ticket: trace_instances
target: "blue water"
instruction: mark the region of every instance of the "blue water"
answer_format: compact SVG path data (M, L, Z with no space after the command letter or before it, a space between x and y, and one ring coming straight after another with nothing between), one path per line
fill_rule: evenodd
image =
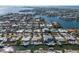
M57 16L58 17L54 17L42 16L44 19L50 23L54 21L58 22L62 27L66 29L70 28L74 28L79 29L79 22L75 21L66 21L61 19Z
M19 13L20 10L26 10L24 9L31 10L34 8L29 8L21 7L0 7L0 15L3 15L9 13Z
M50 23L54 21L55 21L59 23L60 23L61 26L66 29L69 28L78 28L79 30L79 22L73 21L67 21L59 19L59 17L54 17L42 16L44 19ZM9 13L19 13L20 9L21 10L29 9L32 10L33 8L20 7L0 7L0 15L6 14Z

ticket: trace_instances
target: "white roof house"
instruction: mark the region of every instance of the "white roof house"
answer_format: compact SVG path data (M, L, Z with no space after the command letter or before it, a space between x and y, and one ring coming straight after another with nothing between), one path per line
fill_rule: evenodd
M15 41L19 39L14 37L13 37L9 40L11 41Z
M2 50L2 52L6 52L6 53L10 52L14 52L14 48L12 47L5 46Z
M32 39L32 41L36 41L41 39L42 38L41 35L37 36L34 35Z
M29 35L28 37L24 37L23 36L22 41L26 41L30 40L31 37Z
M67 30L63 29L58 29L59 32L69 32Z
M27 30L24 31L26 32L32 32L32 30L31 29L27 29Z
M57 44L53 41L49 42L51 43L47 43L47 45L53 45Z
M75 40L75 38L71 35L67 33L61 33L67 40L72 39L70 40Z
M66 33L59 33L62 35L67 37L70 36Z
M41 35L38 36L34 35L32 39L32 40L31 44L36 44L34 45L42 44L42 42L40 41L42 37L41 36Z
M17 32L21 33L25 30L23 29L19 30Z
M29 41L31 37L29 35L28 37L24 37L23 36L21 45L29 45Z
M61 41L65 41L65 39L64 38L60 36L61 37L55 37L56 40Z
M5 37L1 37L0 40L1 40L5 42L7 41L7 38Z
M54 29L49 30L52 32L58 32L58 30L53 28Z
M47 28L43 28L42 30L44 33L47 29L48 32L50 30Z
M65 41L64 36L63 38L60 34L56 34L58 35L55 35L55 39L59 41Z
M47 24L47 27L52 27L52 24Z
M46 40L54 38L50 35L43 35L45 41Z
M36 30L33 31L35 32L41 32L40 29L36 29Z
M79 37L75 37L77 38L78 41L79 39Z
M40 24L41 27L44 27L46 25L44 24Z
M14 27L19 25L13 24L12 26Z

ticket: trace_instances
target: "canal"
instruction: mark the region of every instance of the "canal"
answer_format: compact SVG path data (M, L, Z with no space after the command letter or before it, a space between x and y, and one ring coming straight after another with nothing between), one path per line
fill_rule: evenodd
M79 29L79 22L78 22L75 20L68 21L61 19L57 16L58 17L54 17L44 16L40 16L50 23L56 21L54 22L58 22L64 29L68 29L72 28L75 29Z

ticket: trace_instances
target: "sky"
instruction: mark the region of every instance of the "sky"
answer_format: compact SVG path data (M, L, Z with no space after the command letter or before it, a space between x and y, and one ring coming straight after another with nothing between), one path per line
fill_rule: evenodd
M42 5L40 6L45 5L43 6L50 5L79 5L79 1L78 3L79 0L1 0L0 3L0 5L20 5L18 6L23 5L31 6L35 6Z

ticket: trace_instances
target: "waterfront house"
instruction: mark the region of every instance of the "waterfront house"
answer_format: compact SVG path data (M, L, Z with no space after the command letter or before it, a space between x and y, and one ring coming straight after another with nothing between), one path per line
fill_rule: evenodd
M50 35L43 35L44 41L45 44L48 45L55 45L56 44L53 37Z
M35 35L34 33L32 40L31 39L31 44L36 44L34 45L42 44L42 37L40 33L36 33Z
M29 45L29 44L31 37L29 36L25 37L23 37L21 41L22 41L21 45L25 45L23 46Z

